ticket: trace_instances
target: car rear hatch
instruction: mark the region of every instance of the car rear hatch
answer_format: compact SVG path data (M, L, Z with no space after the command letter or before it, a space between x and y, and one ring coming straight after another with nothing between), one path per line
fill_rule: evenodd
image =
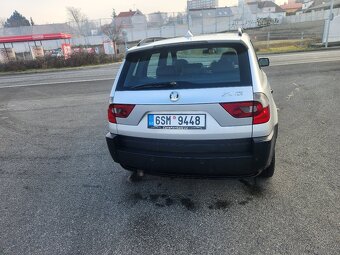
M202 42L198 43L154 48L138 52L133 52L128 54L114 93L109 110L109 119L115 126L113 133L123 136L158 139L185 140L217 140L251 138L253 117L252 115L254 98L253 93L248 53L248 49L241 43L212 43Z

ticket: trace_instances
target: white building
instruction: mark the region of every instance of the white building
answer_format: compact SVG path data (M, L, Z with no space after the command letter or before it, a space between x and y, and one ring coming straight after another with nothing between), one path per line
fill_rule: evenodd
M187 8L188 10L201 9L215 8L218 7L218 0L188 0L187 3Z
M168 22L168 13L162 12L153 12L155 13L148 14L148 25L151 26L161 26Z
M120 29L123 28L136 27L134 28L144 29L147 25L147 19L145 15L140 11L138 10L134 11L130 10L129 11L123 12L121 12L116 16L114 21L116 26Z

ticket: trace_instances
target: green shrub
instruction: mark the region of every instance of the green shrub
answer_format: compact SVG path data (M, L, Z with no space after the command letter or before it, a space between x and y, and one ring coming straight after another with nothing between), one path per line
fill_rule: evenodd
M56 57L46 56L43 58L32 60L23 60L13 61L6 63L0 64L0 72L4 72L23 71L31 69L42 69L57 68L72 67L76 67L90 65L96 65L101 64L110 63L114 62L113 57L103 54L95 55L97 54L80 53L72 54L70 58L65 60L64 57Z

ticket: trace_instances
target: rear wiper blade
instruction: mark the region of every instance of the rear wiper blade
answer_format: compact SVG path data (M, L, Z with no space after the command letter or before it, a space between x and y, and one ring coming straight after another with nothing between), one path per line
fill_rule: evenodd
M177 84L178 83L174 81L172 82L167 82L151 83L143 84L135 86L134 86L130 88L129 89L133 90L145 88L152 88L169 87L175 87Z

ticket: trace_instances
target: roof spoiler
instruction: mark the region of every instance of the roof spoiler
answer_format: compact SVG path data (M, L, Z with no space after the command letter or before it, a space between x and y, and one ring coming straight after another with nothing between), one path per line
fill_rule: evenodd
M168 38L160 37L149 37L151 38L147 38L140 41L137 45L137 46L141 46L152 43L158 41L160 41Z

